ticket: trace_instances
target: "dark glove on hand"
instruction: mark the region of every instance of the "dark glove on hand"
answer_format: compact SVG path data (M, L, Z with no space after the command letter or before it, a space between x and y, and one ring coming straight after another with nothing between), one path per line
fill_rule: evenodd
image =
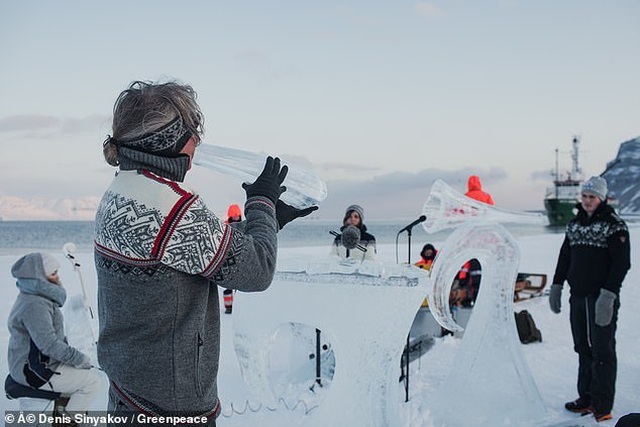
M266 161L264 169L252 184L243 183L242 186L246 193L248 198L256 196L263 196L269 198L275 205L281 195L287 188L281 185L288 172L288 167L285 165L281 167L280 164L280 159L269 156Z
M281 229L288 223L292 221L297 218L307 216L312 212L318 209L318 206L313 206L303 209L298 209L292 206L287 204L280 200L278 200L276 204L276 218L279 225L279 229Z
M561 303L562 285L558 284L552 284L549 295L549 301L550 307L552 312L557 314L561 312Z
M614 307L614 303L617 297L615 293L610 291L606 289L601 289L600 294L597 299L595 305L595 321L596 325L601 326L608 326L611 322L613 315Z

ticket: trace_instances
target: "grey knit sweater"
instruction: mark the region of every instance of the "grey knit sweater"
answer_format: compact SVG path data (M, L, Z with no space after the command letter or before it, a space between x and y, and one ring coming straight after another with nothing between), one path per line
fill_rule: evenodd
M270 285L275 271L278 227L273 203L266 198L254 197L246 201L244 232L225 225L209 210L198 196L181 184L147 172L120 171L103 197L96 216L95 260L98 278L98 301L100 328L98 355L100 364L122 396L142 411L159 414L205 414L219 411L216 381L218 368L220 337L219 303L217 285L242 291L262 291Z

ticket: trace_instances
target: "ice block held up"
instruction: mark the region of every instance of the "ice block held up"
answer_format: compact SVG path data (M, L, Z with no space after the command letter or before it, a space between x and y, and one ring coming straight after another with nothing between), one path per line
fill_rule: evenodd
M259 176L265 164L266 156L252 152L210 144L204 143L197 148L193 161L194 164L212 170L239 178L247 182L252 182ZM289 166L289 171L283 184L287 187L287 191L280 198L285 202L299 209L317 205L325 199L327 195L326 183L318 176L306 169L288 162L283 162Z

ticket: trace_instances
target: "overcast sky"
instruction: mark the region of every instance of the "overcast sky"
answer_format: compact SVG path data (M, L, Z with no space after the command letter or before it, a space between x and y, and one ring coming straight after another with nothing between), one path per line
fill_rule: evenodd
M115 172L102 159L101 142L110 131L111 112L117 95L133 80L175 79L195 87L205 116L205 142L282 156L293 164L312 169L328 183L329 194L318 215L339 221L347 204L361 203L369 219L419 216L433 180L439 177L464 193L468 174L478 174L500 207L508 209L541 209L558 147L561 169L569 169L572 136L581 135L582 163L586 176L603 173L607 162L614 159L621 142L640 136L640 2L592 0L292 1L113 1L104 2L0 0L0 145L0 196L100 197ZM201 191L215 212L225 211L228 203L245 201L238 181L196 167L187 181Z

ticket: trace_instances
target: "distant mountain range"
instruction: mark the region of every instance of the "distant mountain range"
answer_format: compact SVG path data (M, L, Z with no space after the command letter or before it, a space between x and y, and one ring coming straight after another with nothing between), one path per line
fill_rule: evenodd
M54 199L44 197L24 198L9 196L0 196L0 220L10 221L27 220L70 220L93 221L101 197L94 197ZM617 155L615 159L607 163L605 171L601 174L607 181L610 194L619 202L619 211L621 215L640 215L640 136L621 144Z
M34 198L22 198L10 196L0 196L0 220L14 221L25 220L43 220L47 221L56 220L94 220L96 210L100 201L100 197L89 197L74 199L54 199L42 197Z
M615 159L607 163L606 170L600 175L607 180L609 192L619 203L619 210L621 215L632 214L640 214L640 137L621 143L617 156Z

